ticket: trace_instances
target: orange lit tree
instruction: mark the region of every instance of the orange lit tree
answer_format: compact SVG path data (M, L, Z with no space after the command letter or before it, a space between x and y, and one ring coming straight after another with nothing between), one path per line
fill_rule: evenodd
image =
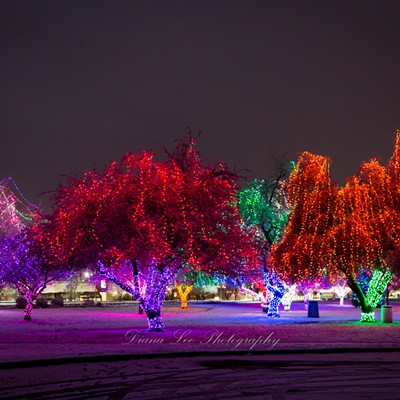
M393 275L398 277L400 262L400 244L399 240L400 226L399 220L400 204L399 200L400 168L400 130L395 133L395 144L392 156L386 169L375 158L367 163L363 163L355 176L349 178L346 184L339 192L335 210L335 222L329 233L329 243L332 266L345 275L349 286L357 297L360 303L362 312L361 322L375 322L374 311ZM357 276L365 269L369 270L372 275L367 291L363 291L357 281Z
M395 233L395 228L391 217L392 213L390 183L386 168L380 165L376 159L367 163L363 163L357 174L349 179L344 187L339 190L335 213L335 222L329 233L329 244L331 252L331 262L334 267L345 275L349 286L360 302L362 313L361 322L375 322L374 311L384 292L388 283L393 276L387 263L389 255L393 246L393 240ZM365 294L357 281L357 277L363 269L369 269L373 275Z
M358 298L362 309L361 322L371 322L375 320L374 311L388 283L399 268L400 242L398 238L400 230L400 191L400 165L399 132L397 132L394 151L387 169L374 159L367 163L363 163L357 174L349 178L345 186L339 189L331 181L329 173L330 162L326 157L316 156L306 152L301 155L287 187L289 202L294 208L290 216L287 228L281 242L273 248L270 260L274 267L286 281L298 282L303 286L324 282L335 282L345 278L349 286ZM366 294L357 282L357 277L363 269L368 269L373 275Z
M334 206L337 195L337 186L332 183L330 175L330 162L329 158L312 154L304 151L299 158L294 171L291 175L286 187L288 201L292 208L284 235L279 243L273 246L269 262L280 278L290 285L297 284L306 296L308 290L320 282L329 280L334 271L328 268L327 259L326 234L333 223Z
M390 210L387 211L384 217L384 225L391 227L387 238L387 242L384 247L387 250L385 255L387 264L390 266L391 270L394 274L393 284L397 285L400 280L400 130L397 130L395 134L395 143L393 152L388 164L387 171L389 177L390 193Z

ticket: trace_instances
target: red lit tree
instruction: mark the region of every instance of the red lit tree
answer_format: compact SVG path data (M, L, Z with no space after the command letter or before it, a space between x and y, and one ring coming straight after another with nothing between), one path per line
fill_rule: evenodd
M90 264L96 265L101 273L137 298L147 315L150 331L158 331L164 329L160 313L167 286L172 283L178 271L185 265L191 265L209 272L215 271L239 274L252 265L256 257L256 251L252 248L251 233L242 229L243 223L235 204L236 182L237 177L223 165L214 168L203 163L195 149L194 139L190 135L180 141L174 153L168 155L168 161L157 160L155 154L146 151L139 154L129 153L123 156L120 162L112 162L101 171L87 172L82 179L71 178L58 188L55 195L54 211L51 220L52 231L51 236L53 252L68 265L83 266Z

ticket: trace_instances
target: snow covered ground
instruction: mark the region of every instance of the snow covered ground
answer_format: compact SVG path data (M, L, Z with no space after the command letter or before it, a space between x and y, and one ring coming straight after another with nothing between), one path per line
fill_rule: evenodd
M342 307L336 302L319 302L320 318L308 318L302 303L294 303L291 312L282 311L280 319L268 319L256 303L227 303L189 303L188 310L181 310L177 303L166 304L163 313L166 329L163 333L147 333L146 317L137 313L137 305L115 307L34 309L32 322L23 321L23 310L0 308L0 398L87 399L156 399L160 398L219 399L247 398L254 399L355 399L362 398L391 399L400 398L398 365L400 360L400 303L393 303L394 323L359 324L360 311L347 303ZM376 316L380 321L380 311L376 310Z
M166 328L164 333L148 333L147 328L146 316L137 314L136 305L113 307L34 309L32 322L24 321L22 310L12 309L0 309L0 362L107 354L129 354L248 350L259 351L277 350L375 347L397 347L400 342L400 304L393 305L394 323L359 324L360 310L354 308L348 303L341 307L337 302L319 302L319 318L308 318L302 303L294 303L291 312L281 311L281 319L270 319L262 312L258 303L237 303L229 302L212 304L196 303L189 303L189 308L185 310L180 309L178 303L168 304L164 307L163 314ZM379 309L375 314L380 321Z
M14 368L0 371L2 375L0 393L0 398L9 400L36 399L98 399L102 400L131 399L166 399L227 400L231 399L294 400L310 399L315 400L357 400L366 399L393 400L399 398L399 352L395 353L353 353L314 354L302 353L298 354L238 355L154 358L135 359L123 361L104 361L44 366L33 368Z

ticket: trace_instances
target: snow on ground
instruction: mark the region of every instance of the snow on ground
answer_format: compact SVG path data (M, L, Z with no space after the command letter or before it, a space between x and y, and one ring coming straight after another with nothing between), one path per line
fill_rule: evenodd
M9 369L2 371L0 398L9 400L38 399L89 399L112 400L120 399L149 400L159 399L226 400L236 399L289 400L357 400L362 399L391 400L399 398L399 384L398 361L400 352L390 354L299 354L237 355L142 359L125 361L87 362L47 367Z
M23 321L23 310L0 308L0 399L98 399L102 400L131 399L254 399L273 400L298 399L378 399L382 400L399 398L400 322L400 303L393 304L394 323L359 324L360 312L348 303L342 307L336 302L319 302L320 318L308 318L302 303L294 303L292 312L282 312L282 319L268 319L257 303L189 303L188 310L181 310L176 302L167 304L163 314L167 330L162 333L148 333L145 315L137 315L137 305L111 307L34 309L32 322ZM376 310L376 316L380 321L380 311Z
M294 303L291 312L281 311L282 318L278 319L267 318L257 303L240 303L229 302L212 304L200 303L189 303L189 308L185 310L180 309L178 303L168 304L164 307L163 314L166 328L164 333L148 333L146 317L137 313L137 305L113 307L35 309L33 313L33 321L23 321L23 311L15 309L0 309L0 362L107 354L147 354L163 353L233 351L272 351L302 349L306 350L332 348L398 348L400 343L400 306L397 302L393 307L394 322L390 324L386 323L364 324L359 323L360 311L348 303L342 306L335 302L319 302L320 318L308 318L302 303ZM380 310L376 310L377 321L380 321Z

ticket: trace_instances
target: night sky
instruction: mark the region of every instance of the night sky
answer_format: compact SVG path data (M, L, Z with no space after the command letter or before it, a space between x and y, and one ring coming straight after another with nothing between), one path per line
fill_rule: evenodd
M186 133L187 127L203 132L198 144L203 157L213 162L222 160L232 167L250 169L249 178L273 176L273 159L284 156L293 159L303 150L332 157L332 176L342 184L348 176L354 173L361 162L378 155L385 163L391 151L394 130L400 127L400 1L256 1L190 1L99 1L36 1L0 0L0 123L1 137L0 178L13 176L22 191L31 201L47 207L47 198L36 194L56 188L58 174L80 175L94 166L100 168L111 159L118 159L125 151L152 148L158 152L161 146L173 147L175 139Z

